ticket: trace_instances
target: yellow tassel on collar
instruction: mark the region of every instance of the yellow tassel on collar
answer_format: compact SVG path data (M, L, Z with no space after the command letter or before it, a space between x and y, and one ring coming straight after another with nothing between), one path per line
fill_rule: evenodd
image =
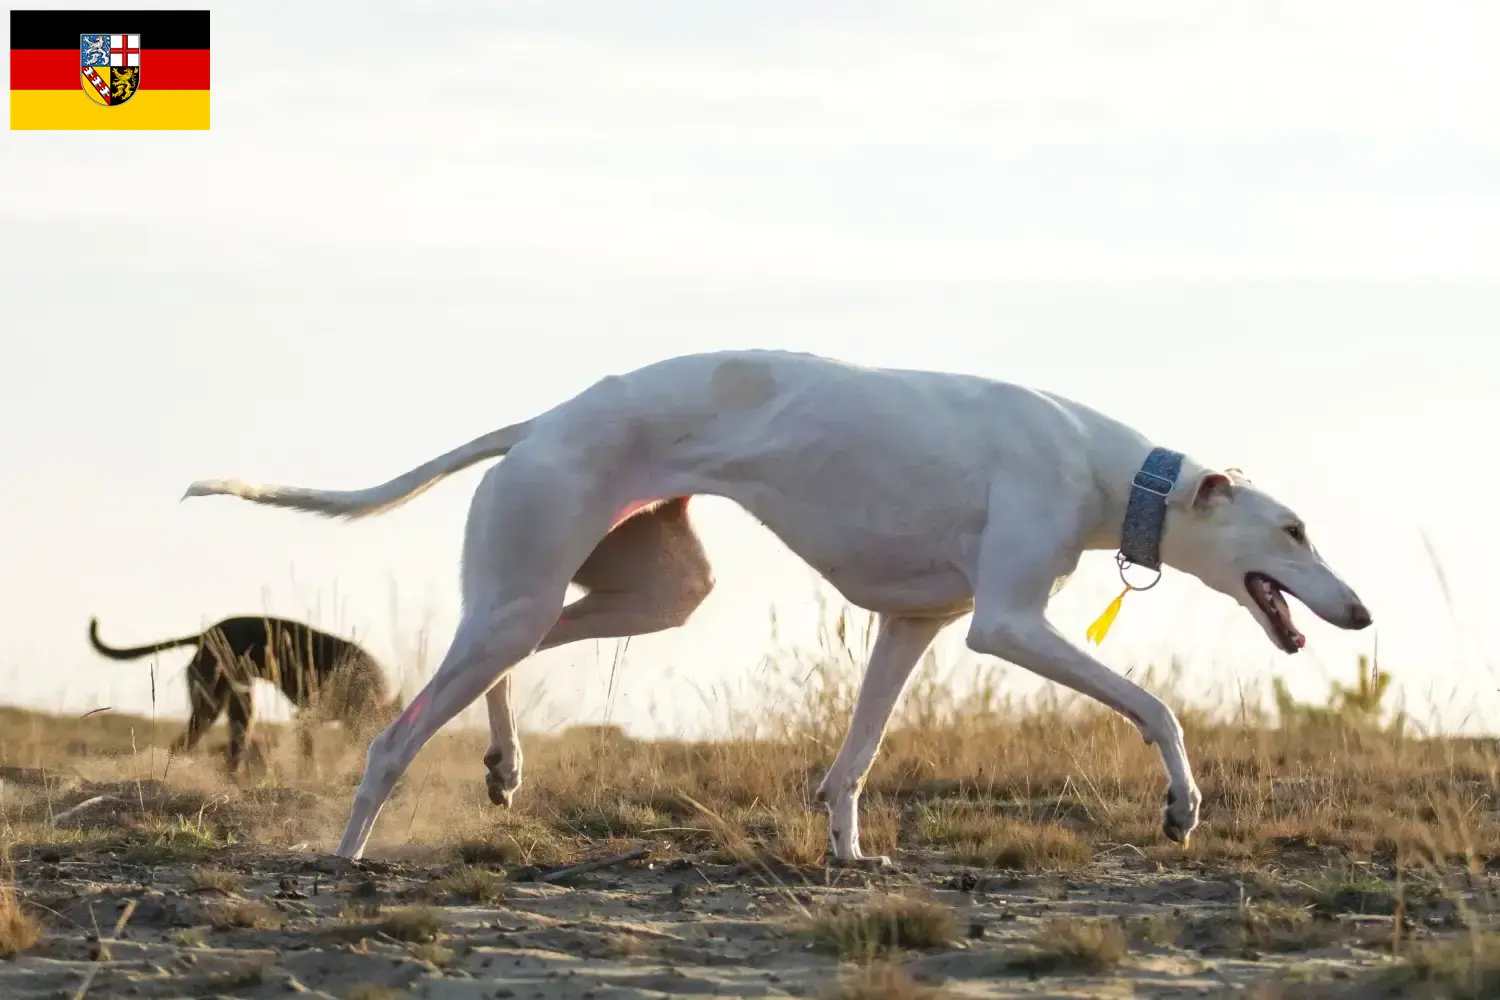
M1127 585L1105 610L1089 627L1086 633L1087 639L1097 644L1101 643L1119 613L1124 598L1133 588Z

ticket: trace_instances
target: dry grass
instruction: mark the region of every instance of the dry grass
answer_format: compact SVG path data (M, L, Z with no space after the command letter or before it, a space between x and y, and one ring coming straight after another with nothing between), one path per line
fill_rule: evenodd
M1318 918L1310 908L1272 901L1262 901L1247 905L1241 909L1237 923L1231 928L1228 937L1229 945L1246 957L1253 957L1260 951L1284 952L1313 950L1331 944L1343 936L1340 926L1332 921Z
M240 901L229 903L222 903L211 906L208 911L211 925L217 930L242 929L271 929L281 926L283 919L277 911L263 902L257 901Z
M207 868L195 868L189 873L185 887L187 891L196 893L215 892L225 895L233 895L241 889L241 878L236 872Z
M1500 995L1500 936L1485 933L1467 936L1462 939L1417 948L1407 957L1407 961L1377 977L1374 984L1388 996L1406 996L1421 995L1456 1000L1486 1000Z
M1100 711L1056 705L1012 706L992 692L959 703L935 677L919 679L869 778L862 818L866 853L920 850L953 863L989 869L1068 871L1084 867L1097 852L1130 844L1165 866L1206 862L1321 866L1333 860L1469 865L1500 856L1500 814L1484 805L1500 776L1500 754L1485 740L1419 738L1305 725L1283 731L1266 718L1213 723L1199 713L1182 712L1204 796L1204 825L1185 854L1165 843L1159 831L1160 765L1131 726ZM440 844L466 865L549 867L581 860L609 841L632 840L810 866L824 859L827 819L811 797L846 722L847 697L814 685L819 715L777 722L784 729L711 742L630 741L626 751L599 756L577 740L528 735L526 781L515 811L493 810L473 774L484 740L468 733L442 735L422 753L382 816L374 845ZM49 716L7 732L0 763L35 761L35 781L7 780L5 838L21 852L52 851L80 860L107 857L133 865L191 864L207 869L236 844L327 846L346 817L353 766L314 784L280 774L234 786L217 774L213 757L172 760L170 780L145 777L144 754L120 750L79 759L48 735ZM45 820L104 788L125 799L81 826L50 827ZM1362 897L1354 882L1324 893L1330 906L1390 912L1376 878Z
M436 894L466 902L481 903L492 903L504 898L503 879L484 868L464 867L445 876L432 885Z
M1491 1000L1500 995L1500 936L1493 933L1476 933L1459 939L1422 945L1408 952L1400 961L1347 981L1332 981L1316 978L1306 981L1277 981L1261 984L1248 992L1250 1000L1395 1000L1399 998L1417 998L1421 1000Z
M0 957L11 958L33 947L41 939L41 926L37 919L23 908L13 883L8 880L0 883Z
M429 907L412 907L392 910L378 923L378 930L399 941L421 944L435 942L447 927L447 917L439 910Z
M617 933L607 937L604 944L604 953L613 958L630 958L653 957L661 954L661 943L649 937L634 933Z
M650 806L616 798L579 807L574 811L561 817L560 824L577 835L593 839L623 838L636 837L650 830L670 825L668 818Z
M947 945L956 939L959 928L952 908L910 896L873 896L857 906L827 910L806 920L804 928L818 945L846 959L868 962L897 950L934 948Z
M1186 852L1164 842L1158 825L1163 788L1159 756L1129 723L1093 705L1057 699L1018 703L987 682L960 693L932 660L911 683L868 780L861 817L865 851L997 871L1075 873L1100 862L1150 871L1232 872L1247 885L1247 903L1211 926L1103 922L1075 920L1052 925L1017 962L1027 970L1107 970L1125 959L1130 939L1165 949L1195 934L1233 953L1310 950L1337 939L1335 915L1409 912L1446 894L1454 876L1476 876L1500 857L1500 812L1492 807L1500 760L1494 740L1423 737L1415 726L1382 727L1380 710L1297 712L1289 726L1250 699L1214 710L1177 704L1203 795L1203 825ZM504 876L524 867L552 868L649 844L654 860L730 858L756 862L784 881L821 878L828 823L811 796L844 736L865 651L854 623L844 617L821 653L773 662L753 682L762 700L751 714L725 716L723 739L639 741L611 728L525 736L526 779L513 811L491 807L478 774L487 741L483 733L444 733L421 752L382 814L370 856L401 850L447 872L430 884L431 902L493 903L503 898ZM293 740L271 748L262 771L235 783L223 778L219 746L170 761L163 748L180 727L108 713L84 721L0 709L3 844L35 870L73 860L101 862L131 878L159 877L154 866L196 867L185 888L231 896L239 886L229 869L244 846L325 850L338 838L361 765L361 748L333 748L316 780L301 776ZM863 905L815 914L804 929L830 950L867 965L897 951L944 946L958 936L953 911L920 899L876 896ZM354 938L382 933L441 958L442 919L432 910L386 910L372 897L342 934ZM1488 979L1484 960L1454 972L1455 953L1413 951L1399 970L1425 984ZM265 904L214 900L215 927L274 926L280 919ZM843 985L865 996L936 996L887 968ZM0 952L37 930L13 892L0 888ZM103 808L68 811L101 793L112 798ZM1170 701L1171 677L1143 680ZM264 725L258 730L274 744L283 731Z
M464 830L453 850L459 861L467 865L544 866L565 864L575 857L581 837L540 818L517 812L492 814L488 824L473 823ZM461 817L476 807L465 802L457 811Z
M455 952L434 940L416 944L410 949L410 953L415 960L427 963L439 968L451 965L456 959Z
M1158 913L1128 919L1125 924L1127 936L1137 942L1156 947L1169 947L1177 944L1184 930L1184 923L1181 918L1169 913Z
M1092 704L1046 699L1018 704L984 679L957 695L949 673L929 658L910 686L867 782L861 821L867 854L912 851L971 867L1034 872L1079 870L1100 852L1128 846L1168 867L1204 862L1322 866L1329 860L1469 864L1500 856L1500 814L1485 805L1500 776L1500 756L1492 740L1419 737L1414 726L1382 729L1374 685L1356 713L1293 711L1292 725L1246 700L1213 711L1178 704L1204 799L1204 823L1186 854L1165 842L1158 826L1163 787L1157 750L1144 745L1133 726ZM608 726L526 737L525 783L513 811L491 808L474 771L486 747L482 733L443 734L421 753L382 815L372 849L437 844L467 865L552 867L597 855L602 844L645 840L662 849L809 866L824 860L827 820L811 796L844 734L866 648L858 621L845 614L831 623L823 650L773 660L752 683L763 702L752 712L724 715L725 738L707 742L636 740ZM339 833L361 762L360 747L333 747L317 781L304 779L283 728L263 725L256 732L271 745L264 771L236 784L222 778L216 745L197 757L170 759L163 748L180 727L106 712L82 721L0 708L0 764L31 777L8 779L3 820L7 841L25 852L45 847L78 858L108 857L132 865L194 864L205 867L237 844L326 847ZM46 819L103 790L118 800L56 829ZM1144 683L1170 698L1171 678L1147 675ZM1340 705L1352 704L1348 686L1335 693Z
M410 945L424 945L438 943L448 926L448 917L439 909L429 906L413 906L381 910L372 906L367 913L355 910L345 912L345 923L324 928L320 933L329 938L347 941L356 941L379 934Z
M1317 912L1328 915L1346 912L1364 914L1390 914L1395 912L1398 904L1398 889L1370 872L1345 869L1329 869L1316 874L1307 881L1308 896L1312 905ZM1414 893L1411 886L1407 886L1408 894L1422 894L1426 887L1417 886Z
M173 942L182 948L196 948L205 946L207 942L204 927L189 927L174 931L170 937Z
M915 832L918 843L941 848L944 859L952 863L976 867L1032 871L1053 870L1074 870L1084 867L1093 856L1089 841L1073 829L1048 821L1027 822L1005 815L1000 804L952 800L925 804L919 807Z
M1010 965L1014 970L1036 975L1067 973L1101 974L1120 964L1130 951L1124 926L1117 920L1072 918L1060 918L1048 922L1033 935L1029 948L1011 960Z

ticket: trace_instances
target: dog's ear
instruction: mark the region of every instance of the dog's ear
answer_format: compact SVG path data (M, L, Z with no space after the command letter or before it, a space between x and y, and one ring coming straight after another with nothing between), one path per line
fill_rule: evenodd
M1198 476L1196 481L1183 484L1173 495L1171 499L1182 506L1197 510L1206 510L1215 503L1230 500L1234 486L1230 476L1216 470L1206 470Z

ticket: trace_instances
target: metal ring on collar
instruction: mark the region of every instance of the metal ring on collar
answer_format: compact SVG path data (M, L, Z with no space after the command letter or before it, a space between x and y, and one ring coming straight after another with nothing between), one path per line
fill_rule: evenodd
M1161 581L1162 571L1159 567L1155 570L1155 577L1149 584L1142 586L1135 585L1128 580L1125 575L1127 568L1136 565L1126 558L1123 553L1117 553L1116 561L1122 583L1132 591L1144 592L1153 588Z

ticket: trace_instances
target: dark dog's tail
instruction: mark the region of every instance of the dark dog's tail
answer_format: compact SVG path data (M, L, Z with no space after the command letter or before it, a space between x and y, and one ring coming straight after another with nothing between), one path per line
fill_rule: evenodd
M120 649L107 646L99 638L97 628L97 618L92 618L89 627L89 638L94 648L103 655L118 660L128 660L142 657L173 648L199 644L202 638L201 634L166 641L144 646Z

